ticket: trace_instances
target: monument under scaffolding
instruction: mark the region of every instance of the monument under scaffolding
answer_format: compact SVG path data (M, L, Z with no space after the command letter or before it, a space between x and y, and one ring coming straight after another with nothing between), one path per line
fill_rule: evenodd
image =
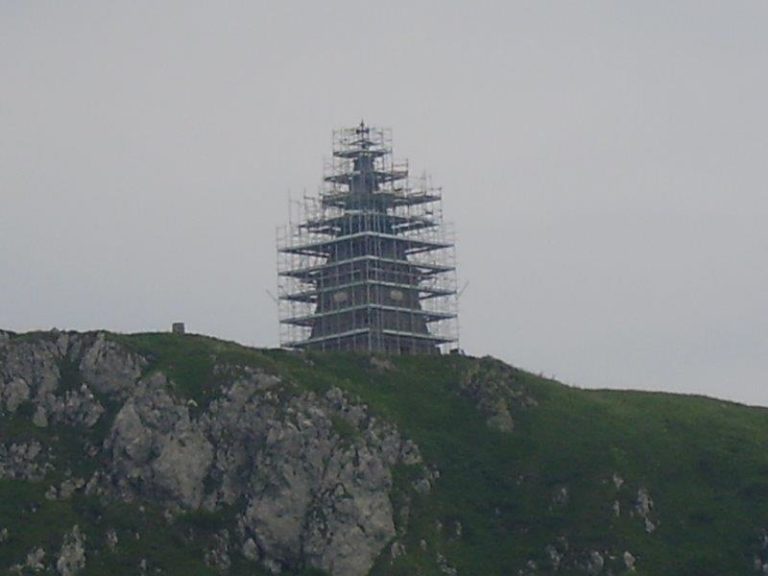
M345 350L400 354L429 354L443 351L457 341L456 286L454 243L442 219L441 191L430 186L426 176L414 181L410 177L407 163L393 162L390 131L361 125L334 132L332 157L326 167L320 194L292 204L290 224L278 230L278 262L281 344L287 348L318 350Z

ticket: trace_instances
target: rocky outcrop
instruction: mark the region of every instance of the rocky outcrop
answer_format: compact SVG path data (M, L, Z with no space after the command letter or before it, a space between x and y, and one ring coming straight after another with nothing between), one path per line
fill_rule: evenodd
M41 480L52 467L49 456L40 443L34 440L20 443L9 441L0 444L0 478L19 480Z
M372 416L366 407L335 388L322 393L302 390L291 383L257 369L227 366L217 367L218 389L203 407L181 393L174 382L161 371L147 371L150 362L102 334L53 333L33 340L14 338L5 333L0 340L0 407L18 421L40 428L53 425L82 431L90 470L88 478L70 478L48 489L47 499L68 499L77 489L106 500L161 502L171 516L198 508L212 512L235 509L235 530L217 535L216 545L205 555L209 564L226 570L231 549L260 562L275 572L315 567L340 576L364 575L395 535L395 512L389 497L394 467L401 462L416 466L421 460L417 445L402 438L398 430ZM52 467L51 458L38 442L14 443L4 438L0 444L0 477L41 480ZM54 567L63 576L76 574L85 564L88 543L75 525L64 537ZM98 442L91 430L106 430ZM118 543L116 534L107 544L113 547Z
M56 571L62 576L74 576L86 567L85 537L80 531L76 524L65 536L56 561Z
M45 563L46 554L44 549L42 547L38 546L27 553L26 557L23 563L16 564L11 566L8 571L12 574L26 574L30 573L34 574L43 572L46 568Z
M117 414L103 449L111 459L101 491L110 492L115 486L121 499L129 501L141 496L162 498L177 508L193 509L200 506L203 496L203 484L212 462L213 448L205 436L202 424L190 418L188 406L170 395L171 384L162 373L155 373L138 381Z
M19 335L0 333L0 573L72 575L123 573L163 576L209 572L223 576L250 573L356 575L375 574L566 574L620 576L636 573L768 573L768 536L765 520L768 421L764 410L664 395L569 389L493 360L462 357L398 358L256 350L196 335L149 334L130 336L52 332ZM371 403L370 408L349 391L357 391Z
M211 407L212 436L218 448L214 466L221 481L220 500L225 502L244 495L247 503L239 523L245 537L253 540L268 564L296 565L301 559L335 574L360 574L366 572L388 540L394 536L393 510L388 496L392 481L391 469L401 458L403 443L395 430L369 417L364 407L350 403L337 388L322 396L310 393L300 394L283 403L274 391L263 395L253 394L260 387L271 388L275 383L271 377L261 380L257 377L236 383L225 396ZM342 418L360 433L353 443L345 441L334 428L333 418ZM243 438L239 444L228 443L225 438ZM248 454L243 448L259 446L259 450ZM249 472L241 474L243 462L249 463ZM253 426L243 427L242 422L253 422ZM262 386L249 386L250 380ZM232 479L240 480L239 487Z
M537 405L536 401L528 392L517 376L515 369L493 358L487 357L475 363L472 368L466 372L462 384L463 393L470 399L485 416L488 427L503 432L512 432L514 428L513 410L522 409Z
M638 489L636 502L635 503L635 510L639 516L643 521L646 532L650 534L654 532L656 528L656 524L651 518L651 514L654 508L654 504L647 488L643 487Z

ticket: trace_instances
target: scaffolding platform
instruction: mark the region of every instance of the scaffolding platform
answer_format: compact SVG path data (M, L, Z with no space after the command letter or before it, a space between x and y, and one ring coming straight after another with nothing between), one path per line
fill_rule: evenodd
M449 227L443 222L441 191L431 187L425 177L414 182L410 178L407 162L393 162L390 132L361 124L357 127L334 132L333 155L327 166L319 196L306 197L295 205L289 224L278 230L278 281L282 346L289 348L313 350L343 350L395 354L434 354L446 351L458 343L457 301L454 241Z

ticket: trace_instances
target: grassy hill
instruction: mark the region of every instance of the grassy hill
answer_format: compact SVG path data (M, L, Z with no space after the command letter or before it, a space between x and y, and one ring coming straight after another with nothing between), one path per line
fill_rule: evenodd
M144 334L108 338L147 359L146 372L162 371L175 383L175 393L192 400L198 412L219 395L227 376L220 366L246 366L279 376L297 389L322 393L336 386L366 404L374 417L393 424L418 445L431 478L429 490L414 490L418 476L417 466L397 465L390 497L396 511L397 545L385 547L369 573L376 575L418 575L617 574L701 576L758 574L768 559L768 414L766 410L708 398L657 393L580 390L513 368L493 359L456 356L379 358L354 354L295 354L280 350L258 350L194 335ZM81 450L82 439L64 427L31 427L31 410L22 406L12 415L2 415L0 433L6 445L33 436L56 448L60 464L40 481L0 479L0 528L7 527L11 536L0 544L0 565L10 566L38 542L57 550L65 529L76 522L91 545L107 550L105 526L115 526L126 544L113 554L93 555L81 574L134 574L137 562L146 557L167 574L217 574L202 559L206 540L233 520L224 512L184 512L171 522L163 517L162 502L111 503L92 495L78 494L68 500L48 500L44 495L53 477L64 469L95 468ZM229 574L262 574L262 567L233 553ZM102 442L118 406L112 406L90 434L93 445ZM333 421L338 433L354 445L358 431L341 420ZM11 335L11 339L46 339L48 334ZM67 376L76 387L79 376L76 367ZM126 538L133 531L144 535L140 540Z

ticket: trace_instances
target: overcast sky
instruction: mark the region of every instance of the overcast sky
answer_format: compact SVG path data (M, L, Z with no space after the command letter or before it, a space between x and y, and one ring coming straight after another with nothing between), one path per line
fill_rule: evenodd
M461 299L461 345L472 355L495 355L513 364L582 387L634 388L704 394L768 406L768 1L638 1L324 1L288 2L28 1L0 0L0 327L13 330L101 328L124 332L165 330L181 319L190 330L257 346L277 346L277 309L267 293L276 286L274 230L288 218L288 196L317 191L333 130L360 122L393 128L395 153L444 188L445 216L457 225L460 283L470 282Z

